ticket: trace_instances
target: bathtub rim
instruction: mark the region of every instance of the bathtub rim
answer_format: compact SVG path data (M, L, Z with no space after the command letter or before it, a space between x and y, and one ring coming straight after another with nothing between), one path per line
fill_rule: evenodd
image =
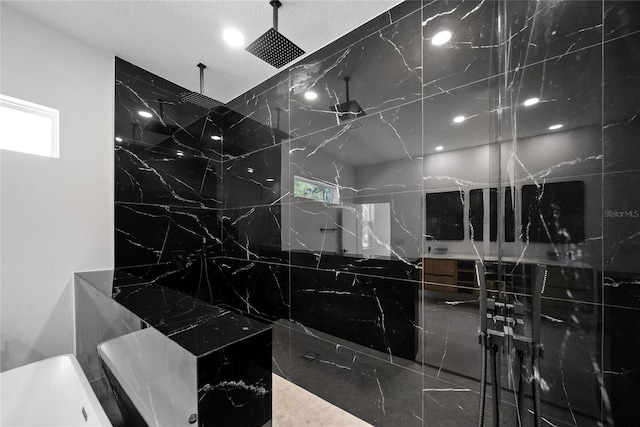
M33 362L1 372L0 379L3 379L2 384L3 393L6 392L6 381L15 381L14 377L18 377L22 375L31 375L41 369L51 369L60 368L71 371L77 379L81 390L88 402L100 426L112 426L112 424L89 382L76 356L71 353L66 353ZM96 426L88 421L86 425ZM65 367L66 362L70 365Z

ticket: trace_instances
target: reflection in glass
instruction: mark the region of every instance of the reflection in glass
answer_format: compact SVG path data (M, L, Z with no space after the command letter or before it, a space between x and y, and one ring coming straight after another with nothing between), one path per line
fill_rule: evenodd
M484 204L483 189L474 189L470 191L469 198L470 209L469 210L470 236L473 241L484 241L484 236L483 230L484 222Z
M362 230L363 228L362 237L362 249L370 249L372 246L372 231L374 218L374 214L373 205L369 204L362 204Z
M524 227L523 240L531 242L554 243L575 243L583 241L585 236L584 217L584 204L585 186L583 181L572 181L568 182L550 183L542 186L526 185L522 187L522 223Z
M463 215L464 192L460 191L450 191L452 192L434 193L428 193L426 196L426 233L428 239L437 240L464 240Z
M339 204L340 200L339 193L336 187L328 184L317 181L304 178L298 176L294 176L294 196L332 204Z
M515 219L514 208L511 187L504 188L504 214L498 211L498 189L494 187L487 189L474 189L470 191L469 204L469 219L470 235L474 241L484 241L484 222L487 217L485 214L484 197L485 192L489 193L488 219L489 231L489 242L495 242L499 239L497 237L498 231L498 217L504 215L504 242L515 242Z
M509 187L504 189L504 242L515 242L515 220L514 207L511 188ZM499 215L498 208L498 188L490 188L490 241L494 242L498 240L497 238L498 220Z

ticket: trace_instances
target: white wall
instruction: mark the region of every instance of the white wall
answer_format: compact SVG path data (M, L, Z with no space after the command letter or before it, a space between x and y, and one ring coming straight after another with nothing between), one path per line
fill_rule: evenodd
M6 151L0 152L1 264L0 270L1 340L1 371L54 355L74 351L72 273L76 271L113 268L113 156L114 56L98 50L14 11L4 3L0 3L1 25L0 90L3 94L58 109L60 113L60 159L54 159Z

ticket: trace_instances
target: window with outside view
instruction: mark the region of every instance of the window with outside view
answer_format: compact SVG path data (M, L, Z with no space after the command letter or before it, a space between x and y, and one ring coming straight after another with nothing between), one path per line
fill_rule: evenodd
M338 191L336 186L317 181L304 178L298 176L294 176L294 196L308 199L331 204L339 204L340 200Z

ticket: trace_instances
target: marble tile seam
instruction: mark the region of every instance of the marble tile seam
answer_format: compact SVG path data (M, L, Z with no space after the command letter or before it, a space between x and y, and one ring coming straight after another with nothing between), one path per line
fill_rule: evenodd
M281 206L282 207L288 206L293 207L310 203L314 203L316 201L310 200L283 201L276 203L272 203L245 205L219 208L204 208L208 210L219 210L224 211ZM640 172L640 169L631 169L627 170L603 172L598 172L582 174L564 175L550 178L546 181L551 184L557 180L561 181L574 180L580 178L597 177L609 175ZM382 191L369 194L356 195L355 197L365 198L370 197L417 194L421 194L430 189L426 185L421 189L397 191ZM497 186L499 182L479 182L474 184L464 185L454 185L446 187L438 187L436 191L457 191L461 188L472 188L475 186L482 187ZM529 184L531 181L531 177L525 176L515 181L519 184ZM339 209L343 205L337 205L326 204L327 207ZM362 192L369 191L369 189L356 190L356 192ZM284 196L295 197L290 194ZM128 204L128 202L120 202L118 203ZM170 205L156 205L159 206L172 206ZM152 204L142 204L145 205L154 205ZM603 163L606 160L602 159ZM456 177L451 177L452 180ZM490 144L496 144L495 142Z
M640 312L640 305L636 306L625 306L614 304L607 303L603 303L602 306L605 309L627 310L629 311L636 312Z
M506 73L510 73L523 70L530 67L542 64L545 62L557 60L563 57L569 56L586 50L595 48L607 43L627 37L632 36L640 32L640 30L609 40L603 41L586 46L577 49L540 60L521 67L517 67L506 70ZM491 74L481 79L448 89L447 91L451 91L498 77L504 74L504 72L493 74ZM278 83L259 93L252 96L251 100L252 100L281 85L290 79L285 79ZM347 49L348 47L339 52L321 60L313 64L314 65L323 61ZM423 98L429 98L443 94L441 93L432 95L428 95ZM380 31L377 31L364 38L366 38L371 36ZM418 100L407 102L408 103L415 102ZM291 76L295 76L295 74L291 74ZM424 82L423 85L427 85ZM350 48L353 44L349 46Z
M620 35L622 36L617 36L613 38L607 39L604 40L604 44L623 39L627 37L628 37L636 35L640 33L640 30L636 30L628 34ZM606 38L606 34L604 34L606 30L606 25L604 28L603 34Z
M113 205L120 205L127 206L125 205L136 206L148 206L159 207L163 208L166 207L171 208L190 209L210 211L221 211L226 208L220 207L214 207L186 205L168 204L138 202L122 201L116 200Z
M347 275L355 275L364 277L384 279L395 280L405 282L412 284L421 283L421 280L416 280L387 276L381 276L373 274L359 272L348 270L343 270L339 268L323 268L311 267L298 264L288 263L279 263L266 260L254 259L248 260L245 258L238 258L222 255L217 258L231 259L236 261L240 261L259 264L270 265L285 267L292 267L307 270L317 271ZM387 260L387 262L402 262L399 260ZM361 268L365 269L368 267L357 267L350 265L351 268ZM354 260L368 260L365 258L357 258ZM416 264L416 269L420 269L419 268ZM286 253L288 251L282 251Z
M538 61L528 64L523 67L517 67L506 71L512 72L521 70L532 66L539 65L547 61L552 61L576 53L618 40L638 34L640 29L631 33L609 39L560 54ZM404 16L397 20L390 23L384 27L363 37L351 44L345 47L339 51L315 62L311 64L304 65L316 65L340 53L367 38L371 37L380 31L416 13L420 13L423 7ZM290 74L289 78L283 80L258 93L253 95L250 99L254 99L259 97L267 92L288 81L293 76L298 75L291 72L296 66L295 64L287 70ZM498 73L470 83L449 89L450 91L496 77L503 73ZM236 103L228 108L232 109L249 101L245 101ZM426 98L439 95L435 94L426 97ZM420 26L420 32L422 32L422 26ZM605 24L600 24L603 28Z
M424 96L421 94L419 98L395 105L388 108L375 111L375 114L371 115L359 120L365 121L369 118L402 108L415 103L422 102L426 100L431 100L439 96L443 96L448 95L452 92L495 79L500 77L503 73L499 73L494 75L489 76L442 91L438 93ZM223 164L240 158L244 158L255 153L270 149L277 146L292 142L333 129L338 129L349 125L347 122L334 125L306 133L297 135L280 143L260 148L237 157L223 160ZM538 66L548 61L552 61L578 53L586 49L591 49L602 45L602 42L588 47L583 48L564 54L559 55L518 68L512 70L508 70L507 73L520 73L531 67ZM289 116L296 113L288 112ZM423 83L423 88L429 84Z

